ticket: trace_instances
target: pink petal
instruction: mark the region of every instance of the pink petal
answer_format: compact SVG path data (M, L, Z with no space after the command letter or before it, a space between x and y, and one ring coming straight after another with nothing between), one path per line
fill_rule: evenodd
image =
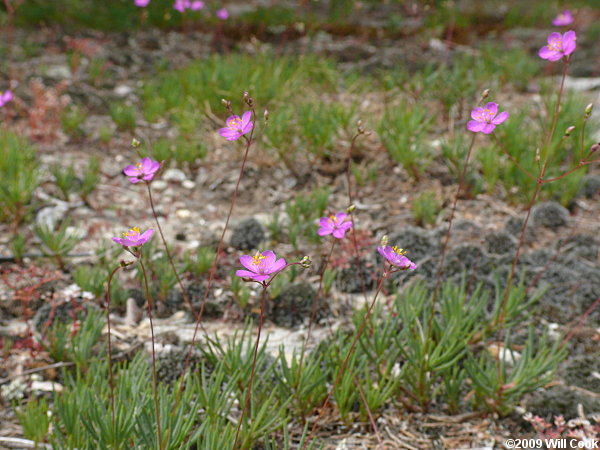
M482 129L481 131L485 134L489 134L492 133L496 126L496 125L489 123L491 124L485 124Z
M572 53L576 48L576 35L575 31L570 30L565 33L563 39L563 51L565 55L568 55Z
M492 120L492 124L493 124L497 125L502 123L509 117L509 113L505 111L506 112L499 113L497 117Z
M257 268L257 266L253 264L254 260L252 256L248 255L244 255L239 258L241 264L249 270L255 272L256 272Z
M245 278L247 277L252 278L256 276L257 275L256 273L245 270L237 270L236 272L236 276Z
M194 11L201 10L204 6L204 2L200 1L193 1L191 5L191 9Z
M333 237L340 239L344 238L346 230L338 228L333 231Z
M388 255L387 257L386 252L387 245L386 248L379 246L378 245L377 249L381 256L385 258L386 259L388 259Z
M550 33L547 39L548 44L551 44L553 41L558 40L562 40L563 37L561 33L557 32L553 32L551 33Z
M253 128L253 124L254 123L250 122L249 123L245 125L242 129L242 135L248 133Z
M250 111L246 111L242 116L241 121L242 119L242 129L245 128L248 123L250 123L252 115L252 112Z
M269 272L272 273L274 273L281 270L285 267L286 263L285 259L281 258L277 260L269 267Z
M123 245L123 243L124 239L115 237L110 238L115 242L119 244Z
M336 218L338 223L343 221L347 216L347 213L343 212L340 212L335 214L335 218Z
M268 268L272 266L276 259L276 256L274 252L269 250L269 251L262 252L262 256L266 258L262 260L263 266L263 267Z
M123 173L128 176L135 176L139 175L139 172L136 166L132 165L129 165L124 168Z
M138 178L130 178L129 180L130 182L135 184L136 183L140 182L141 180Z
M474 120L470 120L467 125L467 129L473 132L480 132L486 123L477 121Z
M149 241L152 237L154 233L154 230L151 228L139 236L139 240L141 241L145 241L142 243L145 243Z
M352 221L346 221L338 226L340 229L347 230L352 227L353 224Z
M319 236L323 236L331 234L333 232L333 228L329 228L321 227L320 229L319 227L318 234Z
M228 128L222 128L219 130L219 134L223 137L230 141L237 140L241 135L239 132L232 130Z
M498 110L498 107L497 103L493 102L490 102L485 105L485 109L487 109L494 115L496 114Z
M480 116L483 111L483 108L479 107L474 109L473 109L471 113L471 117L476 121L478 121Z
M11 91L9 90L7 90L2 96L2 100L5 104L6 103L12 100L13 96Z

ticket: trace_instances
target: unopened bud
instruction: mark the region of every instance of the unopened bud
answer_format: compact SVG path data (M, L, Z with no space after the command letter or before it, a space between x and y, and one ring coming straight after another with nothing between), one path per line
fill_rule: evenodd
M312 262L309 257L310 256L304 256L300 262L301 266L304 268L310 268Z
M486 89L482 92L481 96L481 100L482 100L486 99L489 95L490 91L489 89Z
M352 213L356 208L357 207L353 204L351 205L346 209L347 213Z
M269 120L269 111L266 109L265 108L264 115L264 120L267 121Z
M247 102L249 98L249 94L246 90L245 92L244 90L243 97L244 102Z
M140 141L135 138L133 138L131 144L133 148L137 148L140 147L141 144Z
M600 148L600 142L597 143L591 146L590 150L590 154L595 152L599 150Z
M585 113L586 117L589 117L591 114L594 105L591 103L587 105L585 109Z
M384 235L381 239L380 243L382 247L386 247L388 244L388 236L386 235Z
M225 99L222 99L221 102L224 107L228 108L230 106L231 102Z
M567 128L564 134L565 138L566 137L570 136L573 131L575 130L575 126L571 126Z
M134 263L132 262L134 261L130 261L122 260L120 262L120 267L123 268L128 266Z
M535 162L539 164L541 160L540 152L540 148L539 147L536 149L535 158Z

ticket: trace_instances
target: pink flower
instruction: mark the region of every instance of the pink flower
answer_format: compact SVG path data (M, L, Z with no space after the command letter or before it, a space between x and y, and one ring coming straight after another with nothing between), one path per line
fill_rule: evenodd
M219 134L227 139L231 141L239 139L243 135L249 132L253 128L253 124L250 119L252 114L251 111L246 111L243 115L241 119L236 115L230 116L226 121L227 127L219 129Z
M273 251L265 251L254 256L244 255L240 257L240 262L247 270L237 270L235 275L244 278L248 278L260 282L268 279L272 274L281 270L285 267L286 262L283 258L277 259Z
M154 177L157 171L160 169L161 165L158 161L155 161L148 157L143 157L140 162L135 165L129 165L123 170L124 174L132 178L128 180L132 183L137 183L143 180L146 181L151 181Z
M8 102L12 100L13 96L11 91L9 90L8 90L4 92L5 93L0 92L0 107L1 107L5 106Z
M140 230L138 227L134 227L127 232L122 233L122 238L113 237L112 240L126 247L139 247L148 242L152 237L154 230L149 228L147 231L140 235Z
M346 231L353 226L352 221L345 221L347 214L343 212L341 212L334 215L327 217L322 217L319 222L319 227L318 234L321 236L332 234L334 238L340 239L344 238Z
M564 12L559 14L553 19L552 24L555 26L565 26L569 25L574 22L574 19L570 11L571 10L565 10Z
M186 11L184 10L190 9L193 11L201 10L204 6L204 2L199 0L194 1L186 0L175 0L173 7L175 9L182 13Z
M147 7L150 2L150 0L134 0L134 5L138 7Z
M413 270L417 268L416 264L409 260L405 255L406 252L402 249L400 249L396 246L391 247L386 245L386 247L378 246L378 252L391 264L404 270Z
M216 15L219 19L223 20L227 20L229 17L229 13L227 9L225 8L223 8L216 11Z
M467 125L468 130L475 132L482 132L485 134L490 134L495 128L498 125L505 121L509 116L508 112L503 112L497 115L498 109L498 105L493 102L489 102L483 108L481 107L475 108L471 113L472 120L469 121Z
M548 44L541 48L538 53L539 57L551 61L556 61L571 54L576 48L576 33L571 30L563 34L556 32L551 33L548 37Z

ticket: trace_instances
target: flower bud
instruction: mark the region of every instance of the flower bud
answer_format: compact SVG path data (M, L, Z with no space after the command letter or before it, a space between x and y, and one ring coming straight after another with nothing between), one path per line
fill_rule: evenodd
M267 121L269 120L269 111L266 109L265 108L264 115L264 120Z
M301 266L304 268L308 268L311 266L312 262L309 257L310 256L304 256L300 262Z
M140 147L141 144L140 141L135 138L133 138L131 144L133 148L137 148Z
M569 137L574 130L575 130L575 126L571 126L567 128L564 134L565 137Z
M121 268L127 267L128 266L134 263L131 261L121 260L119 264Z
M536 149L535 160L537 164L539 164L541 160L540 152L540 148L539 147Z
M351 205L346 209L347 213L352 213L356 208L357 207L353 204Z
M489 96L490 90L488 89L486 89L482 92L481 97L481 101L485 99Z
M597 143L591 146L590 150L590 154L591 154L599 150L600 148L600 142Z
M591 114L594 105L591 103L587 105L585 109L585 113L586 117L589 117Z
M388 245L388 236L386 235L384 235L381 239L380 243L382 247L384 247Z

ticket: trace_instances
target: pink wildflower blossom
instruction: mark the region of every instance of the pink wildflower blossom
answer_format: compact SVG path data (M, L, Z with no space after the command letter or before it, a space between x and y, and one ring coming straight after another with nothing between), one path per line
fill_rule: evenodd
M154 230L151 228L142 234L140 234L140 230L138 227L134 227L127 232L122 233L122 238L113 237L112 240L126 247L139 247L148 242L152 237Z
M571 30L563 34L556 32L551 33L548 37L548 44L541 48L538 53L539 57L551 61L556 61L573 53L576 48L576 32Z
M129 181L132 183L137 183L143 180L146 181L151 181L154 177L157 171L160 169L161 165L158 161L155 161L148 157L143 157L141 161L134 165L129 165L123 170L124 174L130 177Z
M239 139L243 135L249 132L253 128L253 124L251 120L252 111L246 111L242 116L242 118L236 115L230 116L226 121L226 127L219 130L219 134L227 139L231 141Z
M334 215L327 217L322 217L319 222L319 227L318 234L321 236L332 234L334 238L340 239L344 238L346 231L352 227L353 223L350 221L344 221L348 215L343 212L341 212Z
M175 0L173 7L175 9L182 13L186 11L187 9L191 9L192 11L196 11L200 10L204 8L204 2L199 0L194 1L186 0Z
M405 256L406 252L396 246L391 247L387 245L384 247L378 245L378 252L391 264L404 270L413 270L417 268L417 266Z
M254 256L244 255L240 257L240 262L247 270L236 270L236 276L244 278L249 278L255 281L260 282L268 279L272 274L282 270L286 265L286 261L282 258L277 260L275 253L271 251L265 251Z
M565 26L569 25L574 22L574 19L570 10L565 10L565 11L559 14L553 19L552 24L555 26Z
M150 0L134 0L134 5L138 7L147 7L150 2Z
M227 9L225 8L223 8L216 11L216 15L219 19L223 20L227 20L229 17L229 13Z
M509 116L508 112L503 112L497 115L498 109L498 105L493 102L489 102L483 107L475 108L471 113L472 120L469 121L467 125L468 130L475 132L482 132L485 134L489 134L494 130L496 126L504 122Z
M5 93L0 92L0 107L1 107L5 106L8 102L12 100L13 96L11 91L9 90L8 90L4 92Z

